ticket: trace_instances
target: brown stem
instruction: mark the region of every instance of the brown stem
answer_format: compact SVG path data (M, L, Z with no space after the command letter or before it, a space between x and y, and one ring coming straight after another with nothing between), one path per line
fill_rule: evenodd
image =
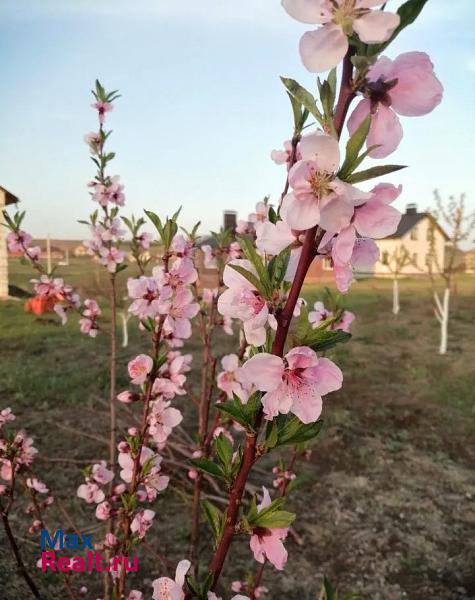
M11 528L7 514L2 513L2 519L3 525L18 567L21 574L32 593L35 598L42 600L43 598L38 589L35 583L27 571Z
M210 569L212 576L212 587L214 587L220 576L225 560L233 539L240 505L248 476L256 459L257 436L261 425L263 415L261 410L256 416L254 427L255 433L248 433L239 471L230 491L227 516L223 533L211 562ZM315 239L317 233L318 225L311 229L307 230L297 271L285 306L278 318L278 326L272 349L272 353L279 356L283 355L285 343L294 309L300 293L308 269L315 256L316 247L319 241ZM344 60L341 86L337 106L335 111L334 126L339 138L343 127L347 112L354 95L351 85L353 67L351 61L352 50L349 50ZM320 231L319 238L325 233Z
M111 322L110 341L111 345L110 368L110 394L109 398L110 416L110 430L109 457L110 467L115 473L116 451L116 430L117 426L116 407L116 380L117 346L117 337L116 333L117 319L117 312L116 283L115 274L111 274L110 279ZM110 486L110 492L112 492L114 484L114 480L112 480Z

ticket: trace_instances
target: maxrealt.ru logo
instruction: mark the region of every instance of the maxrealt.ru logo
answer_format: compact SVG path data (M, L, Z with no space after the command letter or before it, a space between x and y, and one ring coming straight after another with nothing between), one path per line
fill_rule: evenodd
M41 529L40 536L41 557L39 564L43 572L50 570L54 572L99 572L108 571L119 572L123 566L126 572L138 571L138 557L114 556L108 558L95 549L92 540L92 534L66 534L60 529L56 530L52 537L47 530ZM58 551L75 550L86 554L69 556L59 555Z

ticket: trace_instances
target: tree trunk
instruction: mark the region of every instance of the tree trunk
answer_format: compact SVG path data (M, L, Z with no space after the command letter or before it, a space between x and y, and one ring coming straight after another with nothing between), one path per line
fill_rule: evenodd
M399 289L398 278L394 276L393 283L393 313L394 315L398 315L400 310L399 297Z
M448 325L449 317L449 307L450 293L450 289L447 287L444 292L442 311L441 328L441 336L439 352L442 355L446 354L447 350Z

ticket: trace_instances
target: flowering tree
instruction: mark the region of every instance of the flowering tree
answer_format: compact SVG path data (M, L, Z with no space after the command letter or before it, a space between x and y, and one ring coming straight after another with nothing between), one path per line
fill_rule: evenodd
M438 191L434 190L434 195L437 208L434 212L434 219L431 223L430 236L431 249L428 267L432 285L434 304L434 313L440 326L440 337L439 354L443 355L447 353L448 333L448 327L450 311L450 294L454 277L460 269L460 265L457 265L456 257L460 249L460 244L469 239L475 230L475 213L467 213L465 202L465 195L461 194L457 200L454 196L450 196L448 202L444 203ZM435 247L435 225L436 221L443 221L449 233L449 240L446 245L446 251L443 264L440 263ZM444 285L444 290L442 298L438 291L436 279L437 275L442 278Z
M153 600L218 599L216 591L236 537L244 538L258 567L250 577L238 573L232 587L234 600L261 598L267 592L262 580L266 564L282 571L287 561L286 541L296 516L285 508L298 460L308 456L308 444L319 435L324 398L342 387L343 373L326 353L351 337L349 330L354 314L344 311L337 299L315 304L310 312L300 295L307 272L313 260L330 260L338 292L349 291L355 268L373 265L380 255L374 240L395 233L401 215L392 205L401 189L382 182L365 191L358 184L403 169L402 165L378 165L360 169L366 158L386 158L398 145L403 134L398 115L415 116L428 113L441 101L442 89L426 53L408 52L393 60L380 55L395 37L418 16L426 0L408 0L394 14L379 9L379 0L282 0L285 11L296 20L322 26L303 35L299 47L304 65L312 72L330 71L318 84L318 98L292 79L282 78L292 108L293 128L291 139L271 157L286 168L283 192L276 206L267 199L236 230L213 233L211 243L200 246L196 226L189 232L178 227L179 211L164 218L149 210L144 212L156 230L158 256L144 257L153 237L140 232L145 219L120 219L119 209L124 203L123 185L105 171L115 155L104 148L110 134L103 126L117 96L96 82L93 107L98 112L99 130L86 137L97 172L90 186L92 199L100 205L87 222L93 236L87 249L109 271L111 312L110 449L108 458L85 467L76 495L93 508L94 517L105 524L99 545L107 567L102 579L104 600L139 600L149 593L132 588L127 574L135 569L130 554L151 549L146 539L156 519L156 500L167 488L183 482L191 496L190 549L180 549L183 555L172 578L165 575L153 580ZM122 222L131 231L134 272L128 280L129 309L145 339L144 350L128 362L129 387L116 393L116 274L125 267ZM21 228L23 214L8 217L9 245L20 249L42 275L35 288L37 295L53 294L60 299L58 313L81 306L74 292L45 273L27 235ZM13 499L15 482L29 465L13 451L15 442L6 436L0 447L6 497ZM187 379L193 358L185 351L195 323L203 346L200 381L196 389ZM89 298L81 315L81 331L93 337L98 333L101 308ZM275 495L250 481L263 457L275 462L272 472ZM240 334L235 353L222 355L217 338L221 328L227 335ZM206 267L216 270L216 287L204 289L197 267L200 255ZM131 425L119 433L116 425L116 401L127 407ZM203 516L212 535L212 548L203 551L200 534ZM181 397L196 408L195 418L184 428ZM78 597L78 584L68 572L67 589L72 598ZM340 149L340 139L346 125L349 137L343 153ZM42 493L44 484L30 477L35 493ZM39 599L38 585L33 583L32 594ZM168 567L170 561L152 548Z
M393 298L392 311L394 315L398 315L400 311L399 292L399 279L400 275L406 266L411 265L416 266L406 247L402 244L397 246L390 255L383 256L381 260L382 264L386 266L392 275L393 283Z

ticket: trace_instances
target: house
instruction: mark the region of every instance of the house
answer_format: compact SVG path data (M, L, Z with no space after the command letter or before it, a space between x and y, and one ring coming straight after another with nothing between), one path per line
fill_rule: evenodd
M466 252L465 253L464 258L465 272L470 274L474 274L475 272L475 248L472 248L472 249Z
M409 260L401 270L402 275L415 275L428 273L432 255L432 234L434 238L433 245L437 265L443 266L445 258L445 247L449 238L431 214L426 212L418 212L416 204L408 204L399 224L397 231L392 235L376 242L380 250L380 261L374 266L373 275L378 276L386 276L391 275L390 262L395 253L403 249L407 251Z
M4 299L8 298L8 259L6 239L7 235L7 229L3 226L4 220L2 212L6 206L17 203L20 200L14 195L4 188L0 186L0 299Z

